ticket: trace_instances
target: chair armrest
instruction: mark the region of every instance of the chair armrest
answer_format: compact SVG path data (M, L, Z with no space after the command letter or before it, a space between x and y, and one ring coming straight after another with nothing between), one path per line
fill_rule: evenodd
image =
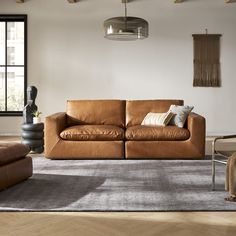
M214 137L214 141L216 141L222 139L229 139L236 138L236 135L228 135L224 136L219 136L215 138Z
M223 136L219 136L214 138L212 142L212 158L214 161L214 154L218 154L217 153L225 157L227 157L230 155L226 155L222 153L224 152L217 151L216 148L216 144L217 140L229 139L236 138L236 135L227 135Z
M64 112L59 112L61 113L56 113L45 118L45 155L46 155L51 152L51 151L54 147L60 140L60 134L66 127L66 113Z

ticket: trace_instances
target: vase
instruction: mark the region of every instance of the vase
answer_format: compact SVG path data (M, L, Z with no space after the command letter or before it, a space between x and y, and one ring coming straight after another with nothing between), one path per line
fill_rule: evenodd
M33 117L33 124L41 123L41 118L39 117Z

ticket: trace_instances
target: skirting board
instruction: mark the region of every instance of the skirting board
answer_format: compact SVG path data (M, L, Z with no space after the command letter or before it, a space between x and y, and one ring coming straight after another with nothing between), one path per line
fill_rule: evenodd
M13 136L14 137L19 137L22 135L19 133L0 133L0 138L1 136L5 137L9 137Z

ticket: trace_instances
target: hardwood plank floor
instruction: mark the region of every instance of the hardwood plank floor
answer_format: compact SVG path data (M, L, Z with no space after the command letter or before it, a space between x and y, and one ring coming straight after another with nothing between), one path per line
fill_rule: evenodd
M186 213L182 212L177 212L173 213L0 213L0 236L39 236L43 235L58 236L67 235L72 236L76 235L87 236L144 236L152 236L156 235L161 236L197 236L204 235L215 236L236 235L236 213L232 212L190 212Z

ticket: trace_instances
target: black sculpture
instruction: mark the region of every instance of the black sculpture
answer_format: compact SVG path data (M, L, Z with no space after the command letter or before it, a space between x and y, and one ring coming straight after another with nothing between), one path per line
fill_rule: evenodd
M24 123L33 123L33 119L34 115L32 113L38 110L38 108L35 103L35 101L37 94L37 88L34 86L29 86L27 89L27 105L24 107L23 112L23 119Z
M33 116L34 118L33 112L37 111L38 107L36 106L35 101L37 94L37 88L34 86L29 86L27 89L27 103L23 110L23 114L22 135L22 143L30 147L31 151L31 152L38 153L42 153L44 150L44 134L43 129L44 131L44 125L43 123L33 124Z

